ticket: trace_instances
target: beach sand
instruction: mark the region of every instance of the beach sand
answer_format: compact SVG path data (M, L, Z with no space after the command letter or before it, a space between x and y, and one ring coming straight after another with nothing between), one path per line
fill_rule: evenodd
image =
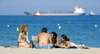
M36 49L32 48L34 49L28 48L8 48L0 47L0 54L100 54L100 48L96 48L84 49Z

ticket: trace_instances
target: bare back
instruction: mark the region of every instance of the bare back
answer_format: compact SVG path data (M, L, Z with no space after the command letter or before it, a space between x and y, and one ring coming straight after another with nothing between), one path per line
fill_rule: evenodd
M40 33L37 38L37 43L41 46L49 45L48 44L48 40L49 40L51 44L51 39L50 34L46 33Z

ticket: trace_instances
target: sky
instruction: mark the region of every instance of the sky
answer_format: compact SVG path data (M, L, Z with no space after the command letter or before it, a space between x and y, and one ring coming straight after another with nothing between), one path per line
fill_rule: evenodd
M29 11L33 12L37 12L37 11L39 7L39 11L42 12L46 11L53 12L56 10L59 10L63 12L72 12L73 11L75 6L78 5L78 6L83 8L85 11L87 16L92 10L95 14L100 15L100 0L0 0L0 15L25 15L24 12L25 10L26 12L29 8Z

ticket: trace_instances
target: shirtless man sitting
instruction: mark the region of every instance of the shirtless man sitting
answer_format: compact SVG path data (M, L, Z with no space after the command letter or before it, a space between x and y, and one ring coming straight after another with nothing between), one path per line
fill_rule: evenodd
M38 34L37 39L35 46L37 49L49 49L54 45L50 44L52 43L51 39L50 34L47 33L47 28L42 28L41 31L42 29L42 33ZM49 39L50 43L48 45L48 41Z

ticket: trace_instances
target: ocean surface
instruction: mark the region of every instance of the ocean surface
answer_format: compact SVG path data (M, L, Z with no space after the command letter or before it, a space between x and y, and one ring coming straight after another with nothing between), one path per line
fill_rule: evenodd
M74 44L79 44L79 45L83 44L88 47L100 47L100 16L22 16L18 15L20 16L8 15L0 15L0 46L8 46L6 45L13 46L18 46L18 38L20 31L20 27L22 24L26 24L28 27L28 33L29 33L28 35L30 42L32 38L31 36L33 35L36 36L40 33L41 33L41 29L44 27L46 27L48 29L48 33L51 34L51 32L55 31L58 35L59 40L60 39L62 34L68 35L66 36L71 40L69 41L76 43ZM19 28L19 31L16 31L17 28ZM69 21L72 24L68 24ZM59 29L59 26L61 26L61 29ZM9 25L9 27L6 26ZM94 26L97 25L97 27ZM58 41L61 42L61 40Z

